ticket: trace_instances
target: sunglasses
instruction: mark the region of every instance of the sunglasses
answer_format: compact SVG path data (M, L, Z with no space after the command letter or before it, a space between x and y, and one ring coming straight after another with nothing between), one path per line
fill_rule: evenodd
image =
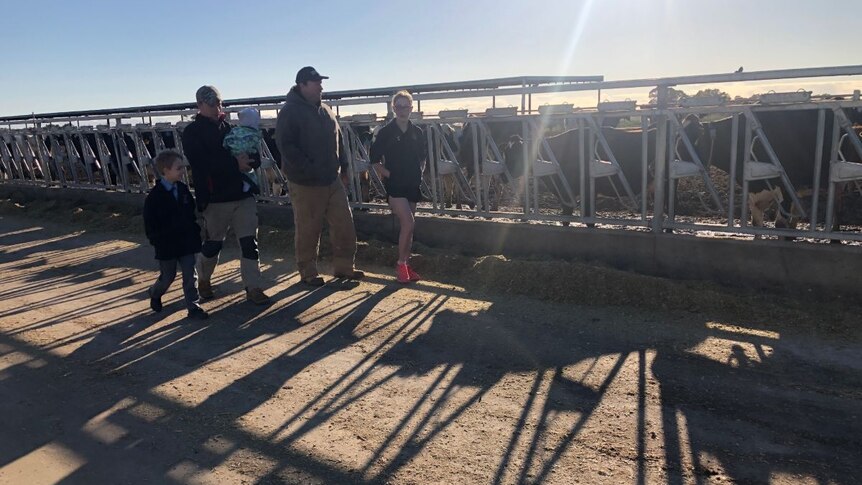
M412 105L396 105L398 104L394 105L394 109L408 109L412 108Z

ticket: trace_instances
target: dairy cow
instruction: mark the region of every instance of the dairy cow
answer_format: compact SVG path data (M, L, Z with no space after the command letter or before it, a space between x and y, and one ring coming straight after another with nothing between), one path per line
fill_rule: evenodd
M818 110L810 109L797 109L781 111L760 111L755 115L791 183L800 196L814 187L817 140ZM732 117L704 123L695 116L688 116L684 123L691 136L699 155L705 164L714 166L726 172L730 172L732 125ZM773 204L780 207L776 212L775 227L795 227L799 219L800 211L792 206L791 200L778 179L765 180L753 180L749 182L749 197L746 202L751 212L752 223L757 226L764 223L764 209ZM831 136L833 128L833 114L827 110L825 118L825 136L821 155L822 161L819 177L821 194L825 194L828 188L831 152ZM737 183L742 184L744 175L745 143L745 123L741 116L737 134L738 138L735 173ZM753 153L757 160L765 162L770 160L763 143L754 143ZM859 161L859 157L846 138L843 144L843 152L850 161ZM862 123L862 114L854 110L844 110L853 124ZM836 214L841 214L843 184L835 194ZM833 221L827 221L835 231L840 229L840 222L837 216ZM853 136L859 137L859 131L855 129Z

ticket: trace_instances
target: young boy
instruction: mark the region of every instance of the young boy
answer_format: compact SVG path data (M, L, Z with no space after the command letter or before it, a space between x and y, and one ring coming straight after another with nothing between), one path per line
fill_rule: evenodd
M178 263L182 271L183 291L189 319L205 319L209 316L199 305L200 298L197 287L197 276L195 268L196 254L201 251L202 244L200 235L201 229L196 222L194 198L186 185L180 180L187 164L181 155L173 150L164 150L155 157L154 162L160 177L145 199L143 216L145 225L146 236L155 249L155 257L160 263L160 274L157 280L148 291L152 310L159 313L162 309L161 299L175 279Z
M258 155L260 150L260 145L262 141L262 135L259 128L260 122L260 115L259 111L253 108L245 108L238 113L239 125L235 127L225 135L223 142L224 147L231 151L232 155L237 156L244 153L250 156ZM252 189L256 194L260 184L258 179L253 169L243 173L256 185Z

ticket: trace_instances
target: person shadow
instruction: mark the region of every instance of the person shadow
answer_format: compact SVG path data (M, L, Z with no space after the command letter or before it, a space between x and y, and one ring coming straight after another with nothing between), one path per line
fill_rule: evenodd
M669 484L704 483L724 475L734 483L771 483L781 477L791 480L807 477L815 483L854 484L862 480L862 427L858 404L858 391L862 386L862 373L857 359L855 366L831 363L819 356L805 343L711 330L712 336L743 341L729 346L725 360L698 352L681 352L660 348L652 364L652 372L661 384L662 424L665 445L664 466Z
M342 484L350 480L342 471L314 457L276 447L234 424L251 411L271 399L287 381L317 361L355 342L354 329L383 300L397 291L397 287L376 287L345 292L345 285L335 284L311 290L301 285L288 286L273 296L274 306L264 307L223 302L231 311L215 312L208 321L166 320L171 312L135 314L113 321L63 342L78 345L61 359L42 349L32 347L4 334L0 340L0 348L29 355L47 365L7 368L0 389L18 398L0 408L22 422L30 423L26 439L6 441L0 448L0 468L56 443L72 451L84 463L57 483L97 483L112 475L118 483L160 482L175 471L179 457L201 469L213 469L228 460L231 452L217 453L207 448L214 438L222 437L270 456L282 466L298 466L311 476L326 476ZM232 379L201 400L184 401L182 390L169 399L164 390L181 382L190 386L212 386L201 370L229 362L236 354L264 347L280 336L313 324L314 330L306 339L286 349L245 375ZM66 385L34 390L29 383L46 380L46 375L67 383L57 369L64 369L80 383L70 390ZM321 309L328 318L325 324L311 319L300 321L295 316ZM94 432L94 414L110 412L110 425ZM143 446L150 452L138 459L129 449ZM158 420L142 415L141 409L158 410ZM43 417L58 413L54 406L72 402L47 422ZM107 437L111 430L126 430L121 437ZM116 378L120 378L128 386L118 390ZM140 473L142 461L147 463L148 470ZM124 462L126 471L117 473Z

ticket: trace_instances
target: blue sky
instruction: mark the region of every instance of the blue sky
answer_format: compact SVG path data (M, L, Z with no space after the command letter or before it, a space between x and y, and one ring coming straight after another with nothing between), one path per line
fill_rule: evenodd
M788 68L862 64L862 57L849 41L858 27L860 1L732 0L509 0L362 1L170 1L124 2L89 0L48 1L4 2L0 45L4 46L0 76L0 116L21 114L189 101L200 84L216 84L227 99L282 94L291 86L297 68L310 64L331 78L323 85L327 91L523 75L604 75L607 80L731 72L741 65L748 71ZM831 80L814 91L845 89L847 80Z

